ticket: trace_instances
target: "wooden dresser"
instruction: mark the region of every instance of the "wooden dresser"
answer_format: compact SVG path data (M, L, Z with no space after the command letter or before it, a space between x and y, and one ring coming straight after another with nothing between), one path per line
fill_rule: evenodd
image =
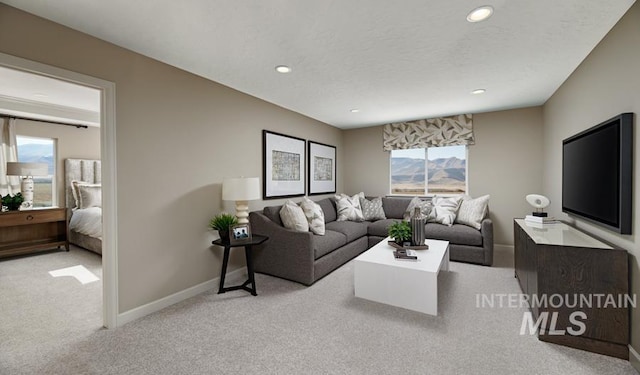
M540 340L625 359L629 359L629 306L621 298L629 294L628 254L626 250L613 247L589 235L563 223L551 224L531 224L518 218L514 222L515 274L523 292L531 302L535 298L549 297L548 303L530 307L534 318L545 317L555 325L553 330L541 324L538 334ZM573 335L570 329L577 330L576 320L583 324L584 332Z
M68 217L66 208L43 208L21 211L0 212L0 258L59 248L63 246L68 252L69 248L68 235Z

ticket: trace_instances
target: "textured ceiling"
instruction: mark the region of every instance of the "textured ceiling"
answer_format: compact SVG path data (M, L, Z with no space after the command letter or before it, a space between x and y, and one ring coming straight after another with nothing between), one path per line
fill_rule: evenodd
M542 105L624 14L635 0L598 1L594 0L543 0L529 1L495 0L487 2L464 0L409 0L398 2L378 0L276 0L262 1L240 0L141 1L119 0L1 0L7 4L54 21L199 75L286 108L341 128L359 127L396 121ZM493 16L485 22L468 23L465 16L473 9L486 3L496 8ZM292 66L290 74L276 74L274 67L281 64ZM470 91L480 88L487 89L484 95L471 95Z

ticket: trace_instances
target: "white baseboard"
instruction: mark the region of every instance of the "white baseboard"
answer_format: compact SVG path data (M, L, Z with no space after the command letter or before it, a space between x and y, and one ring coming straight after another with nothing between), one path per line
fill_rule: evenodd
M631 364L638 373L640 374L640 355L630 344L629 347L630 362Z
M125 324L150 314L161 310L172 305L212 289L218 288L220 279L218 276L217 278L210 280L173 294L127 311L119 314L117 318L116 326L121 326ZM226 278L232 277L239 273L246 273L246 267L242 267L226 274Z

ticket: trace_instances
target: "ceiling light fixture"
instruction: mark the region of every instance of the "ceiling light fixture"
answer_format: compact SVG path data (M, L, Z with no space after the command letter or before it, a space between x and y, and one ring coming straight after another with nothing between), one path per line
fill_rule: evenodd
M470 12L467 16L467 21L472 23L479 22L483 21L489 18L493 13L493 7L486 5L488 6L482 6L475 9Z
M361 111L358 109L351 109L350 112L353 113L357 113Z
M484 89L476 89L471 92L471 94L477 95L478 94L483 94L487 91Z
M280 73L287 73L291 72L292 69L288 66L284 65L280 65L275 67L275 70Z

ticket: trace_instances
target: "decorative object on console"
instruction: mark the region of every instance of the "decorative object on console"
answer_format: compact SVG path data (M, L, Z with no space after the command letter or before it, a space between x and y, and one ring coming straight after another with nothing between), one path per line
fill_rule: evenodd
M11 194L6 194L8 195L2 197L2 205L3 211L4 211L5 206L8 211L14 211L19 210L19 209L22 204L24 200L24 199L21 193L18 193L13 196L9 195Z
M420 207L415 207L414 212L410 218L411 234L411 244L414 246L420 246L425 244L425 227L427 219L422 213Z
M229 236L231 243L236 244L244 241L245 242L250 241L252 237L251 232L250 223L245 223L243 224L237 224L232 226L229 230Z
M323 194L336 192L336 147L311 141L308 141L308 149L309 153L308 166L308 194L311 195Z
M306 151L306 140L299 138L285 135L265 130L263 130L263 199L270 199L300 196L305 195L305 188L304 171Z
M388 231L388 235L395 240L396 243L401 245L405 242L411 241L412 233L412 229L408 221L397 221L389 226Z
M22 205L23 208L28 209L33 208L34 185L33 176L44 176L48 175L48 168L47 164L43 163L7 162L6 171L7 169L6 175L22 176L21 189L22 195L24 198Z
M222 190L222 200L235 201L236 205L236 215L239 224L244 224L248 223L248 200L255 200L260 198L260 185L258 177L253 177L247 178L242 177L238 178L224 178Z
M224 212L215 216L210 220L209 226L213 229L218 231L220 238L223 242L229 242L229 232L232 227L238 224L236 216Z
M526 196L527 202L537 210L532 212L532 216L542 217L546 217L549 215L543 210L550 205L550 199L545 196L537 194L530 194Z

